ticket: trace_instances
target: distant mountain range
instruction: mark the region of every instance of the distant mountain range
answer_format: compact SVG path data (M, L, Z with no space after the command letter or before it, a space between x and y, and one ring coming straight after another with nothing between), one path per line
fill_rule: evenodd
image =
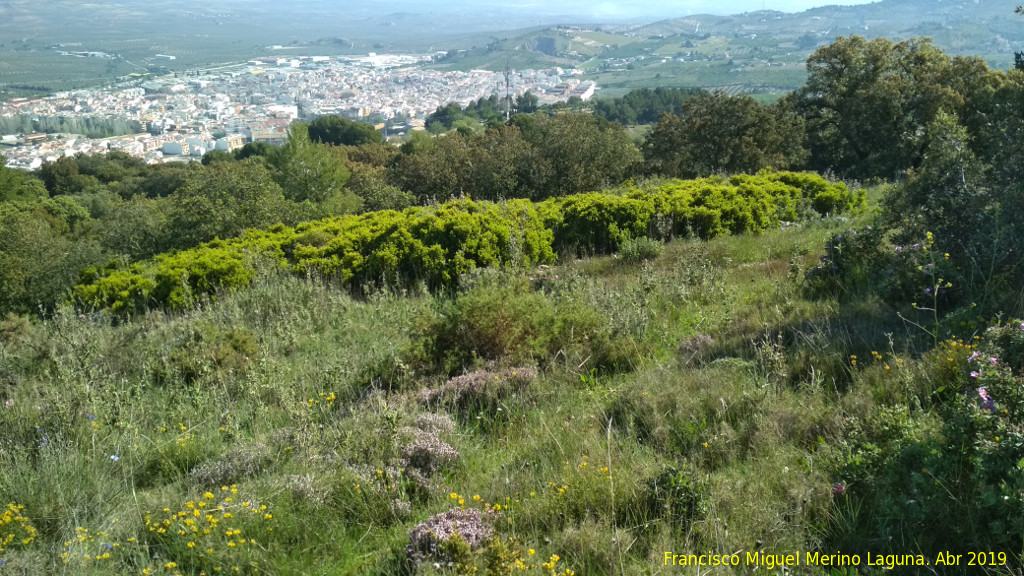
M700 32L730 36L742 33L781 33L803 30L840 35L855 33L872 36L913 36L944 29L956 29L965 26L988 26L992 31L1019 40L1024 40L1024 17L1014 17L1014 2L998 2L975 0L884 0L868 4L849 6L826 6L795 13L772 11L757 11L727 16L700 15L664 20L639 28L644 32L665 34L691 32L701 25Z
M233 0L94 0L84 3L73 0L0 0L0 88L26 86L25 90L92 85L131 73L198 69L211 64L241 61L276 50L285 55L456 50L460 57L448 67L532 67L585 65L601 59L605 69L648 66L654 57L680 59L740 54L769 63L796 64L815 47L847 34L900 39L928 35L945 51L982 55L994 66L1012 65L1014 51L1024 51L1024 17L1014 14L1015 0L888 0L851 6L826 6L795 13L759 9L732 15L693 14L700 9L723 5L705 0L680 0L652 3L630 0L587 2L580 0L511 0L483 5L467 0L388 0L372 2ZM738 83L789 86L801 79L752 79L748 73ZM62 56L68 50L112 54L106 62ZM731 7L770 6L783 0L745 0L726 4ZM655 70L644 85L658 84L662 74L678 77L679 70ZM599 33L583 37L567 30L574 26ZM642 17L654 10L670 13L672 18ZM173 54L175 61L155 62L155 54ZM721 76L712 85L735 83ZM616 83L629 86L631 79L615 78Z
M853 32L883 35L946 34L942 31L966 26L972 35L980 26L1012 43L1024 39L1024 17L1013 16L1014 2L984 0L890 0L851 6L827 6L793 14L774 11L752 11L732 16L694 14L702 9L721 6L720 2L697 0L652 3L635 0L584 2L579 0L507 2L482 4L468 0L339 3L334 0L306 0L284 3L255 0L221 0L213 3L197 0L98 0L86 3L69 0L7 0L0 3L0 38L22 39L34 36L55 42L70 42L99 35L131 35L139 33L178 33L192 37L215 33L234 36L244 31L254 42L287 43L296 35L338 35L370 41L413 39L444 40L475 34L563 24L638 24L656 19L651 14L679 15L641 27L640 33L681 33L690 31L726 35L742 31L776 33L797 28L838 35ZM772 5L766 0L748 0L728 6Z

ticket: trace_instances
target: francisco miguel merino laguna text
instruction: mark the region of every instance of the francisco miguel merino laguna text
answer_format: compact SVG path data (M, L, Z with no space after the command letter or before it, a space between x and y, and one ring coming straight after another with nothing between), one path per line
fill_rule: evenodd
M811 552L784 554L772 554L760 551L746 553L722 554L709 553L697 554L676 554L672 552L664 552L664 566L755 566L771 570L784 566L820 566L825 567L870 566L888 569L906 566L928 566L932 565L949 566L961 565L962 555L940 553L933 563L920 554L873 554L869 552L864 555L852 554Z

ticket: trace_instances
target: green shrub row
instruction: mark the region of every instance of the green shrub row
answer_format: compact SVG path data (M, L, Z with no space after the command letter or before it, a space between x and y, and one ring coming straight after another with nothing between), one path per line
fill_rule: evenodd
M821 216L859 210L865 206L864 191L852 191L845 184L829 182L817 174L763 171L755 175L735 175L727 178L717 177L689 180L672 180L643 188L630 187L622 196L592 193L552 199L542 204L545 225L554 230L556 246L562 250L575 248L577 252L604 253L615 251L624 239L646 237L666 240L678 237L695 237L707 240L726 234L760 233L785 221L794 222L811 215Z
M205 294L243 287L251 283L258 260L268 261L301 275L312 274L339 280L347 287L358 291L376 286L407 286L423 280L433 290L456 286L459 276L475 268L519 264L529 265L553 261L552 232L543 226L535 205L523 199L497 204L459 200L434 207L411 208L402 212L388 211L338 217L305 223L293 228L279 225L266 230L250 230L238 238L210 242L185 251L164 255L120 269L117 265L87 270L72 294L76 305L127 312L154 306L186 307Z
M726 234L756 233L806 215L836 213L863 207L863 192L854 193L841 183L833 184L814 174L763 172L758 174L686 181L676 180L644 188L631 187L624 194L592 193L569 196L535 203L525 200L491 203L462 199L435 206L343 216L305 223L293 228L279 225L266 230L250 230L238 238L210 242L189 250L164 255L123 268L116 265L86 271L72 293L76 305L126 312L161 306L180 308L220 289L235 289L249 285L255 273L255 259L268 260L299 275L313 274L339 281L355 292L382 286L413 286L422 282L431 290L456 288L461 275L476 268L553 262L556 248L584 253L609 253L628 238L693 236L707 239Z

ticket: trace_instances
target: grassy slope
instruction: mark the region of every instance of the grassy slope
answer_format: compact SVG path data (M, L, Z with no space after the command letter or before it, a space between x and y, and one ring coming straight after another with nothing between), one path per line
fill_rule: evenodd
M655 261L644 266L609 257L562 263L558 268L511 275L545 275L548 300L568 299L598 310L617 330L633 368L614 372L594 370L571 350L542 359L537 378L519 392L477 396L474 403L446 408L457 426L438 435L461 454L434 474L426 491L387 479L387 465L409 440L407 428L432 408L416 400L417 390L444 382L444 375L427 370L409 379L408 353L425 339L413 328L441 312L438 301L426 295L384 296L358 302L328 287L289 277L268 276L254 287L176 317L155 313L123 324L66 314L32 327L9 321L0 332L0 377L10 407L0 409L0 427L10 432L0 442L0 502L19 503L39 534L27 547L13 546L0 556L27 573L140 573L147 565L167 575L181 570L196 551L185 546L192 536L156 538L143 526L147 511L176 510L210 490L217 503L230 494L217 486L237 485L236 499L266 504L273 518L256 517L243 527L258 543L242 554L215 534L199 543L227 565L253 559L271 573L398 574L410 527L453 504L452 493L478 508L476 501L509 505L500 526L543 559L557 553L577 574L662 574L664 552L751 550L758 540L770 551L805 550L827 545L836 510L832 503L830 465L837 455L846 415L866 414L876 403L899 395L898 383L879 378L879 367L851 371L847 356L887 349L885 333L903 330L885 310L866 308L841 317L835 302L803 299L790 267L810 264L829 234L852 223L829 220L758 236L672 242ZM651 479L675 466L696 486L695 515L679 522L680 502L652 497ZM116 542L110 559L80 560ZM77 527L90 530L84 542L71 544Z

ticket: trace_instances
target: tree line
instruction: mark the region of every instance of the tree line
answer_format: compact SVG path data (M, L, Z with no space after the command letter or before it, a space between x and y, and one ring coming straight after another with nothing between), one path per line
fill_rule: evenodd
M74 115L43 115L19 114L10 116L0 116L0 134L55 133L81 134L89 138L104 138L139 133L144 131L144 127L139 121L122 118L109 118Z
M699 88L660 88L643 88L634 90L619 98L597 99L589 108L593 114L607 120L625 125L644 124L655 124L663 113L679 114L682 110L683 104L693 97L705 92ZM439 132L461 128L463 132L476 130L480 125L495 126L505 122L506 110L506 100L495 95L472 102L464 107L454 102L437 108L426 120L428 131ZM515 97L508 107L512 114L529 114L539 111L550 113L565 110L580 111L586 107L585 103L576 96L563 103L540 105L537 96L528 91Z

